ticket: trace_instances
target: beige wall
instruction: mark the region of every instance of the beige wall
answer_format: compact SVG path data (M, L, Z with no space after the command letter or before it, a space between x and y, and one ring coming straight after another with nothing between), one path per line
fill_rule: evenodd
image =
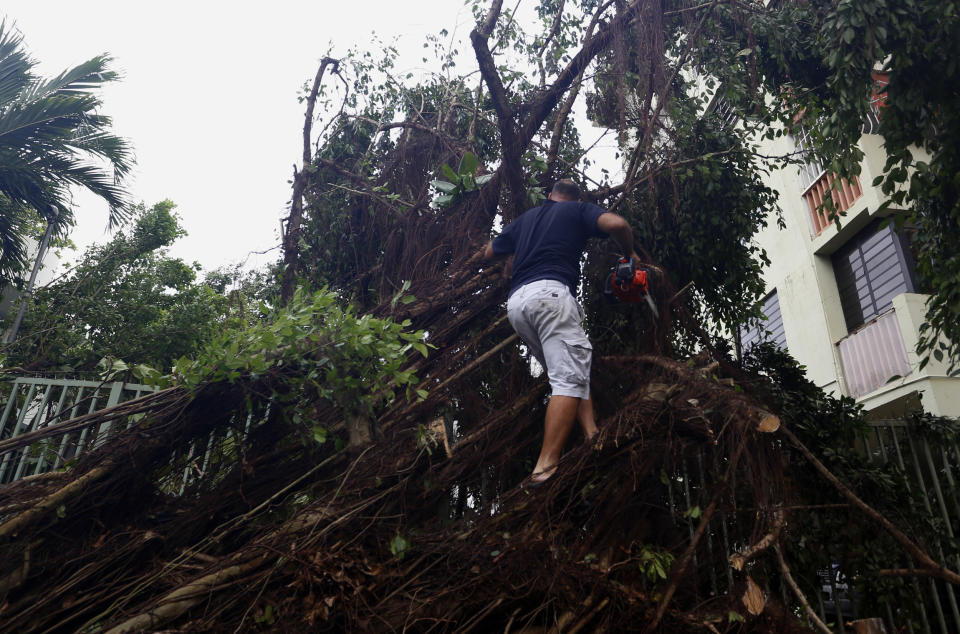
M878 208L884 199L879 187L872 187L872 180L881 173L885 159L881 137L866 134L859 143L865 154L860 179L863 195L842 219L840 229L834 225L815 236L796 167L792 166L773 172L766 177L767 184L780 193L779 202L786 227L780 230L773 215L768 220L768 227L757 236L756 241L767 253L771 262L764 275L768 290L777 290L788 349L799 362L807 367L808 378L829 392L840 393L845 390L836 344L848 334L841 307L830 255L876 217ZM904 294L894 298L893 303L911 368L910 374L859 399L867 409L892 409L894 403L915 403L917 393L922 396L924 409L934 414L960 416L960 379L947 377L945 365L932 359L923 372L919 371L919 359L915 352L919 326L924 320L926 295ZM783 155L795 151L792 140L785 136L778 139L762 141L762 153Z

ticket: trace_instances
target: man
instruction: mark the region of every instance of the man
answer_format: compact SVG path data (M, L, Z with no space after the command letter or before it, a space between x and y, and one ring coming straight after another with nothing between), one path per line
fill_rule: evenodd
M632 232L626 220L593 204L579 202L580 190L574 182L568 179L557 182L543 205L526 211L485 246L484 257L489 260L513 254L514 260L508 307L508 318L512 326L546 371L552 390L545 418L544 439L540 455L527 484L535 488L552 476L574 423L578 419L586 438L591 439L597 432L589 388L592 347L582 327L583 313L575 298L580 272L580 261L588 238L612 236L623 252L640 261L633 249Z

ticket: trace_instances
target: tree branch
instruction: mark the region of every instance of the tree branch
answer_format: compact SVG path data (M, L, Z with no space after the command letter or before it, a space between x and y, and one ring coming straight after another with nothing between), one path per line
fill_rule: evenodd
M783 557L780 547L778 545L775 550L784 579L803 606L811 622L815 625L818 630L824 634L832 634L832 630L823 623L812 608L805 596L793 578L789 569Z
M293 296L296 269L299 258L299 244L300 232L303 216L303 196L307 183L308 167L311 162L311 140L314 111L319 89L328 66L333 67L331 72L339 74L339 60L324 56L318 69L308 98L302 135L303 139L302 166L300 170L294 169L294 179L290 213L287 219L286 231L283 239L284 267L281 289L281 302L286 305Z
M740 552L732 554L729 559L731 566L737 570L742 570L744 565L754 556L772 545L778 540L785 521L785 514L782 509L778 509L775 514L773 530L755 544Z
M633 182L640 165L639 158L641 154L648 155L653 138L653 131L656 126L663 108L666 103L672 84L693 48L695 42L711 10L704 12L694 30L689 36L686 47L681 55L677 60L670 78L663 85L663 95L659 95L655 109L648 121L644 136L634 149L624 182L625 190L610 208L612 210L618 207L624 200L628 192L632 190ZM711 9L722 0L714 0L709 4Z
M490 92L497 118L497 124L500 131L503 163L498 171L506 177L511 194L514 216L519 215L525 196L525 191L520 160L524 144L520 143L517 135L513 109L509 103L507 94L488 45L488 39L500 10L503 0L495 0L483 24L471 32L470 37L475 53L481 75Z
M828 470L798 438L786 427L780 427L783 432L814 467L818 471L846 498L856 507L879 524L898 541L920 566L929 571L929 575L942 579L956 585L960 585L960 575L953 571L937 563L906 535L895 526L885 517L864 502L847 486Z
M585 40L584 45L559 74L554 82L541 97L530 106L529 113L519 135L521 142L526 146L557 104L562 96L596 56L608 46L612 40L615 29L624 28L637 16L642 0L634 0L624 11L613 20L600 28L597 34ZM610 0L600 7L594 17L594 21L598 21L601 14L613 3Z
M565 5L565 0L560 0L560 4L553 22L549 31L545 37L543 43L539 49L536 56L540 75L540 87L544 88L546 83L545 70L543 62L543 56L548 46L559 31L562 22L562 18Z
M485 39L489 38L498 19L502 9L502 0L494 0L484 20L474 31Z

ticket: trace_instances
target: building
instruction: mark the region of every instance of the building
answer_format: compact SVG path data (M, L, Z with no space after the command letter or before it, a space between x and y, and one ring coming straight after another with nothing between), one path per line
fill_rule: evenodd
M890 220L897 210L879 211L885 199L879 188L870 185L881 172L886 159L881 137L874 133L882 108L884 77L875 74L878 89L858 146L864 153L860 176L833 189L835 178L812 161L799 168L792 165L769 174L767 184L779 192L785 228L780 230L775 219L756 238L772 261L765 273L768 294L760 307L768 320L742 334L744 347L762 337L776 341L807 367L808 377L828 392L856 397L874 419L896 418L920 408L937 415L960 417L960 379L947 376L947 364L933 359L921 370L921 359L915 352L920 325L924 322L926 294L918 287L910 244L910 227L899 229ZM793 134L763 142L765 153L785 154L804 149L804 128L799 124ZM825 196L832 196L837 209L845 212L839 228L819 206Z

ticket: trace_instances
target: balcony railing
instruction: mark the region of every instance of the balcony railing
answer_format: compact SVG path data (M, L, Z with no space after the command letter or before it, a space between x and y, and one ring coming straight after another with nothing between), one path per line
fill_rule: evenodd
M838 213L847 211L853 206L854 202L862 196L862 189L858 178L854 176L852 182L841 178L838 189L833 189L836 178L831 173L824 171L806 190L803 195L809 209L815 234L819 235L833 222L823 204L825 199L828 195L832 198L835 212Z
M895 311L890 310L841 340L838 345L843 372L849 395L858 398L881 387L895 377L910 374L910 367Z

